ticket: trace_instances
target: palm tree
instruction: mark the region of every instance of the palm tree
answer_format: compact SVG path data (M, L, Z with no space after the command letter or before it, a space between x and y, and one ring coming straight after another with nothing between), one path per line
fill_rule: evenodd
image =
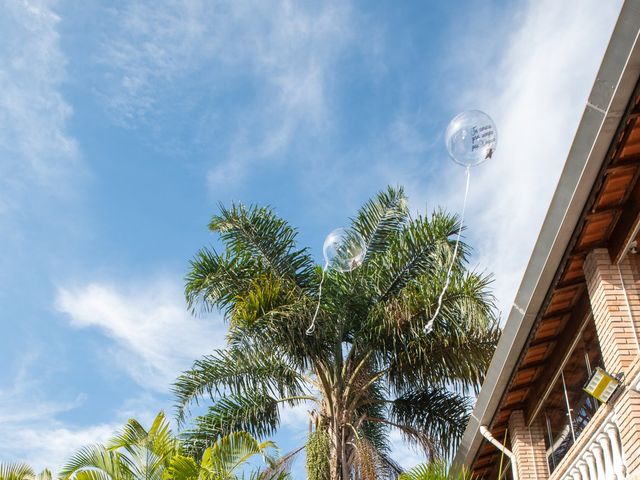
M22 463L0 463L0 480L52 480L52 472L45 468L41 473L36 475L33 469L29 465Z
M465 468L456 473L453 473L447 464L441 461L432 462L433 463L419 465L399 476L399 480L471 480L473 477Z
M192 311L222 309L229 324L226 347L197 360L191 369L180 376L174 386L179 421L184 422L192 404L210 397L213 403L204 414L193 419L188 436L191 447L200 449L232 431L246 431L260 438L272 435L280 425L280 406L310 403L310 427L326 440L327 455L315 455L316 461L329 462L326 478L337 479L395 477L401 470L389 456L388 430L398 429L408 441L424 450L429 457L449 456L460 438L467 421L470 405L469 394L478 389L499 337L492 296L488 291L489 277L466 269L468 249L462 242L454 259L453 238L462 227L456 217L438 210L429 216L410 217L403 188L390 188L366 203L352 221L351 231L360 234L368 247L362 266L349 273L327 270L315 334L306 334L319 297L321 271L307 249L296 246L296 231L268 208L236 204L214 216L208 227L222 239L224 252L204 247L192 261L186 280L186 299ZM424 329L434 313L451 263L451 282L431 334Z
M205 449L200 463L196 462L193 457L185 455L177 455L172 459L168 468L165 472L164 478L174 480L232 480L239 479L243 469L254 456L261 456L270 467L265 471L256 470L251 473L251 478L259 478L263 480L274 480L283 478L287 476L270 452L276 449L275 444L269 441L260 442L246 432L235 432L219 439L213 446Z
M250 474L256 479L259 474L261 480L277 480L284 478L286 466L284 462L277 460L271 453L276 450L275 444L269 441L260 442L246 432L235 432L219 439L215 444L204 451L200 462L186 454L179 441L172 433L164 413L160 412L153 421L151 428L147 431L134 419L129 420L122 431L112 438L106 446L98 445L83 448L72 457L60 474L60 480L68 480L72 478L76 480L231 480L239 478L238 471L243 469L249 460L259 455L268 463L269 467L264 473L256 470ZM18 478L11 480L23 480Z
M163 412L159 412L148 431L136 419L130 419L121 431L117 434L105 445L95 445L82 448L70 459L60 473L60 480L67 480L73 478L80 480L161 480L166 469L170 465L172 458L180 452L180 446L178 441L171 431L169 423Z

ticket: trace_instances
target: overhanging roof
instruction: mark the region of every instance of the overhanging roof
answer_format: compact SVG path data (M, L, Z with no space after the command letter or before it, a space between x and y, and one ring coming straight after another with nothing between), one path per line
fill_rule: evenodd
M568 248L584 213L585 208L598 178L621 120L640 76L640 46L638 39L640 28L640 0L626 0L622 8L586 106L558 184L505 326L468 425L454 460L457 465L471 465L478 454L483 438L479 432L479 425L492 425L508 387L512 381L523 352L549 293Z

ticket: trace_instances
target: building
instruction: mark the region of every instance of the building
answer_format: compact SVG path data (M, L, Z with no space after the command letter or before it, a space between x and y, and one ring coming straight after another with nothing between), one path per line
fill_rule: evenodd
M519 480L540 479L604 480L640 477L640 224L640 0L625 1L592 90L563 171L469 423L455 457L454 465L467 465L480 478L497 479L499 475ZM583 387L599 372L598 367L619 379L620 385L607 403L600 402Z

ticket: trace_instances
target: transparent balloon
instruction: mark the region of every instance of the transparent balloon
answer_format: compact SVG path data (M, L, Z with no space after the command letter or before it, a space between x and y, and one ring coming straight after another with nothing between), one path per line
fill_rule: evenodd
M323 253L327 267L342 272L349 272L361 265L364 259L366 252L366 245L361 235L354 231L343 228L338 228L329 233L324 242L323 247Z
M449 154L455 162L466 167L476 166L491 158L495 152L497 144L497 131L494 122L486 113L478 110L471 110L460 113L452 119L447 128L445 135L446 146Z

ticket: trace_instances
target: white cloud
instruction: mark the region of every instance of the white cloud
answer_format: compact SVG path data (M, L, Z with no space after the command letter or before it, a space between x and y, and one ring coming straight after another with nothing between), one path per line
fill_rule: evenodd
M309 429L310 416L309 412L317 408L316 404L310 401L306 401L292 407L290 406L280 405L281 428L285 429L287 441L296 446L300 446L305 444Z
M25 462L32 466L38 472L45 468L55 471L59 471L72 454L80 448L87 445L105 442L121 426L117 424L106 424L92 425L85 427L68 427L61 423L42 418L40 424L20 425L3 425L3 435L0 441L0 449L5 457L17 462Z
M156 279L146 282L139 282L116 286L108 283L90 283L77 288L60 287L55 300L57 310L68 315L72 326L78 328L96 328L113 341L109 354L113 360L129 373L134 380L145 387L164 392L182 370L188 368L195 359L208 352L224 345L224 327L220 318L205 318L195 317L187 313L181 288L177 283L163 279Z
M568 152L620 8L621 2L577 1L558 2L546 0L530 2L522 26L511 37L507 51L495 73L497 89L486 85L469 97L469 101L491 111L497 123L500 137L499 152L495 161L475 170L470 201L471 225L480 263L496 273L496 290L507 314L539 231Z
M4 2L0 16L0 29L3 33L3 40L0 44L0 158L0 215L17 208L21 201L27 199L34 187L60 187L60 180L78 166L78 150L75 142L66 131L66 124L72 109L60 93L60 88L65 76L66 60L61 50L57 27L59 19L53 11L48 0L21 1Z
M76 204L70 204L69 200L75 199L77 191L76 181L85 175L86 171L75 140L68 130L69 119L72 114L71 106L61 93L66 75L66 59L61 47L58 16L54 12L54 2L45 0L16 0L1 3L0 12L0 29L2 36L0 43L0 244L4 245L0 253L0 284L3 290L15 287L16 272L23 272L25 263L33 260L39 237L29 237L27 233L35 225L59 226L63 224L65 233L77 230ZM51 234L51 248L56 248L56 239Z
M508 313L550 201L620 8L621 2L532 0L517 9L504 26L495 12L481 11L467 22L471 33L458 35L451 43L452 69L447 94L452 104L460 110L478 108L490 114L496 122L499 136L497 153L493 160L472 169L471 186L465 223L470 227L467 233L480 267L496 274L494 288L504 315ZM430 183L425 190L423 179L405 178L415 206L445 205L450 211L459 212L462 205L464 186L464 169L443 158L438 158L433 175L446 181Z
M37 472L45 468L58 470L75 450L85 445L105 441L120 425L108 423L84 426L70 425L58 419L59 415L69 412L81 406L85 400L85 396L81 394L69 400L52 400L42 382L46 376L47 364L43 360L42 352L35 350L26 353L16 368L11 387L0 389L0 450L3 460L22 461L32 465ZM47 360L51 361L50 352L47 352Z
M87 396L83 393L65 393L66 389L74 390L73 386L62 389L51 388L49 375L57 369L58 360L49 348L30 346L19 360L9 386L0 388L0 461L26 462L37 471L47 468L55 472L60 470L76 450L87 445L106 442L130 418L135 418L145 425L149 425L159 410L166 402L147 392L125 399L120 407L113 412L101 412L110 416L106 421L90 420L88 424L76 423L68 419L76 417L77 409L87 408Z

